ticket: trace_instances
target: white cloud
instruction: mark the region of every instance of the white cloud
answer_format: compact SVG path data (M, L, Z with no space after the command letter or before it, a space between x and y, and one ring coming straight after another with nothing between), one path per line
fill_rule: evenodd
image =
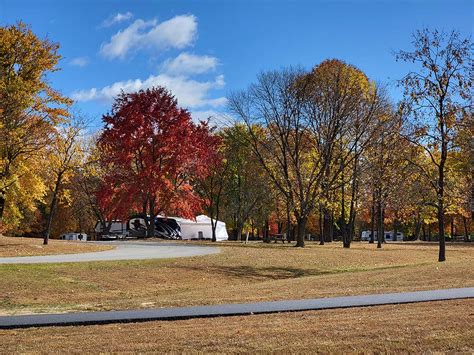
M182 15L176 16L169 20L159 23L155 20L145 21L139 18L126 28L118 32L112 36L109 42L103 43L100 50L100 54L104 57L109 59L118 58L124 58L129 52L144 49L149 49L157 51L172 48L180 49L190 45L195 39L197 35L197 18L193 15Z
M118 13L115 15L113 15L108 18L102 22L101 27L109 27L113 25L121 22L126 21L134 17L133 13L129 12L127 12L123 14L122 13Z
M77 57L73 59L72 59L69 64L75 66L82 67L86 66L89 62L89 58L87 57Z
M213 89L219 89L224 87L225 83L223 75L219 75L212 81L198 81L182 76L171 76L167 74L160 74L158 75L151 75L143 81L139 79L115 82L112 85L106 86L100 89L94 88L87 90L76 91L72 94L72 98L77 101L87 101L96 100L108 102L112 101L122 90L125 92L132 92L156 86L161 86L165 87L173 93L177 98L180 106L191 108L202 107L206 106L217 107L224 105L227 101L225 97L209 98L209 92Z
M170 59L164 62L161 69L165 72L174 75L181 75L200 74L205 73L211 70L215 69L218 64L218 59L214 57L208 56L203 56L195 55L184 52L173 59Z
M193 119L196 123L201 121L205 121L205 122L209 121L209 125L221 128L228 127L232 125L235 120L234 118L226 113L218 111L212 110L205 110L201 111L191 111L191 115Z

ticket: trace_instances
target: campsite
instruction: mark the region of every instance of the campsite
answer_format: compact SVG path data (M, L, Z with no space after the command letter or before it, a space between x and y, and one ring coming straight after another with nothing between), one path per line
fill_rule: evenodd
M364 1L250 0L220 1L159 0L122 1L0 0L0 354L61 353L299 353L474 353L474 262L473 67L473 0Z

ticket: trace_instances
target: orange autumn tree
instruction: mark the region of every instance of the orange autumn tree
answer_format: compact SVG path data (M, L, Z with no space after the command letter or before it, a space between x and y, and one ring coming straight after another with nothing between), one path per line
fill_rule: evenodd
M98 193L99 204L109 207L112 215L126 218L132 213L140 212L146 216L147 234L152 237L155 233L155 226L153 222L158 214L175 214L188 218L193 218L199 212L203 201L195 191L193 182L209 176L211 163L218 144L218 138L212 135L206 123L194 124L188 111L179 107L173 95L161 86L133 93L123 93L116 98L111 113L103 116L105 128L99 139L99 148L103 154L101 160L107 171L103 184Z

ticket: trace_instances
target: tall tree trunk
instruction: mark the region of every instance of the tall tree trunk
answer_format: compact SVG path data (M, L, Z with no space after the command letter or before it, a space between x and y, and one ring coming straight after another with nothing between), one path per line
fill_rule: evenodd
M450 228L451 238L451 242L454 242L455 241L454 234L454 214L451 218Z
M372 244L374 243L375 239L375 217L375 199L374 197L372 201L371 212L371 231L369 243Z
M330 215L329 224L329 238L328 242L332 242L333 241L334 233L334 211L331 211Z
M445 165L447 157L447 139L445 130L446 126L445 119L443 111L443 103L440 99L440 124L439 124L441 136L441 155L439 164L438 169L439 178L438 179L438 189L437 193L438 203L438 223L439 245L439 256L438 261L442 262L446 260L445 249L445 226L444 203L444 183Z
M349 214L349 219L347 235L347 248L350 248L351 241L353 240L355 228L355 221L356 213L355 208L357 196L357 190L358 186L357 181L357 177L358 169L357 171L358 161L357 157L354 162L353 170L352 174L351 195L350 207ZM357 144L356 146L356 152L357 150Z
M341 189L341 218L340 229L342 236L343 246L344 248L348 248L350 247L350 243L348 241L348 236L346 219L345 214L345 192L344 171L344 164L342 158L341 159L341 176L342 180Z
M212 242L216 242L216 232L217 220L214 220L211 215L211 221L212 237Z
M290 241L292 240L291 228L290 209L289 201L287 199L286 204L286 220L287 218L286 224L286 228L287 240Z
M398 234L398 221L395 217L393 224L393 234L392 241L398 241L397 232Z
M154 238L155 236L155 221L156 217L155 206L155 198L153 197L151 197L149 203L149 212L150 218L148 226L147 236L150 237Z
M235 240L239 241L242 241L243 226L239 220L237 227L237 239Z
M6 200L6 191L2 190L1 192L0 190L0 223L1 223L3 216Z
M423 241L426 241L427 239L425 224L426 223L422 222L422 231Z
M302 217L297 220L297 242L295 246L298 247L304 247L305 245L304 239L305 237L306 229L307 217Z
M419 240L421 227L421 222L420 217L418 212L415 221L415 239L418 240Z
M384 243L386 242L385 233L385 207L382 207L382 218L381 223L382 233L381 240L382 238L382 243Z
M267 218L265 221L263 233L263 238L265 243L270 243L269 232L269 223Z
M320 206L319 221L319 227L320 241L320 245L324 245L324 213L323 208L324 207Z
M442 262L446 260L445 251L445 235L444 230L445 232L444 217L444 210L443 201L441 200L439 201L440 205L438 208L438 224L439 246L439 257L437 261Z
M463 216L464 232L464 241L466 242L470 242L469 231L468 232L467 220L465 216Z
M378 218L377 225L377 248L381 248L382 247L383 227L383 219L381 202L380 199L377 203L377 220Z
M330 228L331 222L331 218L329 210L326 208L324 208L323 215L323 238L325 242L329 242L331 238L330 239L331 231L331 226Z
M48 244L50 235L51 227L56 207L57 201L57 197L62 178L62 173L59 173L57 177L55 184L55 187L53 193L52 200L50 206L50 211L47 219L47 223L45 232L44 237L43 244L46 245Z
M430 222L428 225L428 241L431 241L432 237L431 224Z

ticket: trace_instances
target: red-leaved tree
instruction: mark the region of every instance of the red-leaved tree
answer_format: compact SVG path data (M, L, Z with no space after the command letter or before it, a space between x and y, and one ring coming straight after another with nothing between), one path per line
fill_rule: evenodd
M102 116L106 126L99 139L102 160L107 172L101 188L98 193L98 202L107 207L113 217L127 218L131 213L139 212L149 216L147 223L148 236L154 236L155 226L152 222L158 214L173 214L192 219L201 209L202 200L194 190L193 182L207 178L218 142L218 138L212 134L206 123L194 124L188 111L179 107L173 95L161 86L133 93L123 93L116 98L110 114Z

